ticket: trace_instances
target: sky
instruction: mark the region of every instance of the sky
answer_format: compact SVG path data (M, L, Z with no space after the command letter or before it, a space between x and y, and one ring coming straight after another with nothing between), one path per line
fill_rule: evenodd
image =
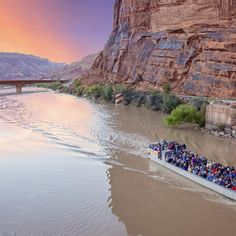
M0 0L0 52L15 52L31 54L52 60L52 61L69 63L80 59L88 55L102 50L107 40L112 29L112 19L114 0Z

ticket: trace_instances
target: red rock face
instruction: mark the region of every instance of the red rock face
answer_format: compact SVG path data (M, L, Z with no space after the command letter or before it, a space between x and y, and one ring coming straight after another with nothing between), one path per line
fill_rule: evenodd
M116 0L114 10L114 16L113 31L103 51L98 57L91 69L89 76L113 82L120 81L135 80L140 73L143 77L143 79L153 85L161 86L165 83L170 83L175 91L179 93L193 95L225 97L236 97L236 0Z

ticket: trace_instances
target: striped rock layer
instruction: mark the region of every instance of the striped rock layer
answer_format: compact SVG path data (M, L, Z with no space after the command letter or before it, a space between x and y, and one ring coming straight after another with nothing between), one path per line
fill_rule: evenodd
M170 83L174 91L181 94L207 96L226 97L236 97L236 0L116 0L114 8L113 30L107 43L104 49L99 55L95 61L87 77L99 79L112 82L127 81L135 81L140 75L145 82L155 86L160 87L165 83Z

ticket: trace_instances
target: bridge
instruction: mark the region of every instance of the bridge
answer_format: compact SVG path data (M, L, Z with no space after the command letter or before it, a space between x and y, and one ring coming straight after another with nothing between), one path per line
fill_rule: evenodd
M63 83L67 81L65 80L51 80L43 79L39 80L40 79L36 80L0 80L0 85L12 85L16 86L16 93L18 93L18 94L22 92L22 87L26 85L38 84L47 83L59 82Z

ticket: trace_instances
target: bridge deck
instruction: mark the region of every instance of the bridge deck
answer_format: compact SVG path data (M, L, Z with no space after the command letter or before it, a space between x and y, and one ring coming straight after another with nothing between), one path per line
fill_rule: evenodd
M0 85L5 85L3 84L10 85L15 85L19 84L23 85L30 84L47 83L59 82L63 83L67 81L65 80L0 80Z
M22 91L22 87L25 85L33 84L46 83L60 82L63 83L67 81L65 80L44 80L46 79L42 80L42 79L40 80L0 80L0 85L12 85L16 86L16 93L21 93Z

